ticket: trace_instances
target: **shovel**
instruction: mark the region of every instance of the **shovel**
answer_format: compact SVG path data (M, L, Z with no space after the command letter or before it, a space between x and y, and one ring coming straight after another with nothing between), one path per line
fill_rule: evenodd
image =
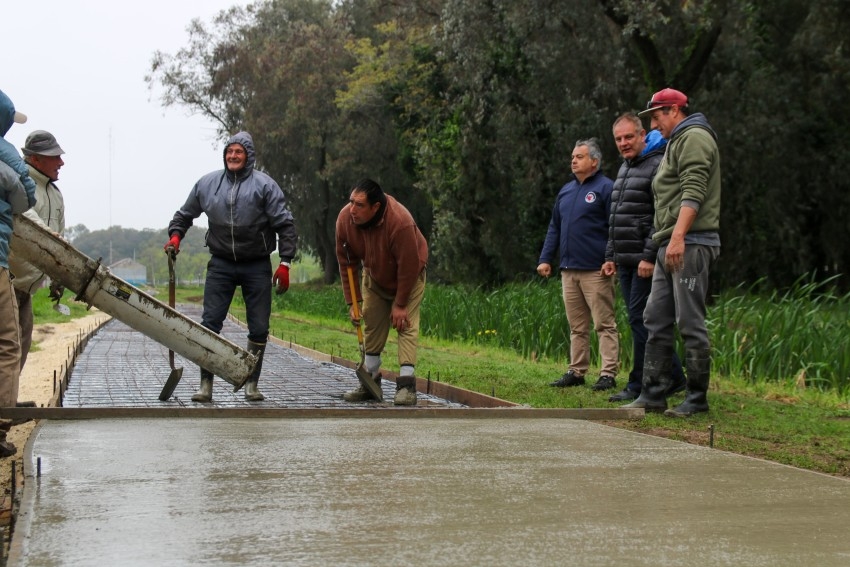
M159 401L167 401L172 395L182 377L183 367L175 368L174 359L174 352L169 349L169 362L171 369L170 374L159 396ZM174 263L176 260L176 252L173 247L169 247L165 250L168 258L169 274L169 307L175 308L175 284Z
M353 271L349 258L349 263L347 267L347 274L351 295L354 315L358 322L356 326L361 358L360 362L356 367L356 375L362 386L378 401L383 401L383 393L380 385L375 382L370 373L365 367L365 347L362 329L362 323L357 298ZM345 242L344 247L348 257L348 246Z
M69 306L62 304L60 304L58 298L53 306L53 310L59 313L64 316L70 316L71 312Z
M49 298L54 300L53 310L64 316L70 316L71 312L70 308L66 305L60 303L64 290L64 288L55 284L51 284L50 289Z

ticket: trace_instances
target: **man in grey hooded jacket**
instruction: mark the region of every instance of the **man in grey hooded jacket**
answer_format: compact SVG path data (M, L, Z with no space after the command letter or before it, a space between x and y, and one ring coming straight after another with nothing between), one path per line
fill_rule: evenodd
M223 153L225 168L205 175L195 184L185 203L174 215L168 229L170 240L165 246L166 251L178 252L180 241L198 216L205 212L209 226L205 240L211 254L205 285L202 325L219 334L237 287L241 288L246 307L248 330L248 351L258 357L257 365L245 384L245 400L262 401L264 397L257 387L262 365L262 359L269 331L272 283L276 285L278 294L289 288L289 266L296 252L297 236L293 218L281 187L268 175L255 169L255 151L251 134L241 131L229 139ZM212 400L212 373L202 368L200 390L191 397L193 401L207 403ZM277 245L281 262L273 276L270 258Z

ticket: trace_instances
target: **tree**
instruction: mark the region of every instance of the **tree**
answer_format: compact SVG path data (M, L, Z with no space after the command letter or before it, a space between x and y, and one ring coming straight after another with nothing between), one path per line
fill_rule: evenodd
M652 92L669 85L688 93L693 111L704 112L718 134L723 170L722 257L714 273L719 287L762 279L773 288L790 285L803 273L815 271L823 278L850 271L848 180L841 170L850 151L843 140L850 114L846 94L850 70L844 36L850 24L850 5L840 0L687 0L604 0L566 5L560 0L408 0L277 0L225 11L209 26L193 21L188 46L174 55L156 54L147 81L164 87L163 104L184 104L219 121L222 135L247 128L257 140L258 165L279 180L291 201L303 248L320 258L327 282L336 277L333 224L354 180L370 175L410 207L432 246L428 274L440 280L489 285L532 275L556 193L569 179L569 154L577 138L597 137L603 146L603 171L613 177L620 163L611 135L611 122L624 111L642 109ZM850 289L850 277L839 281Z
M684 92L694 92L697 87L721 35L728 8L728 0L692 0L685 2L674 2L670 0L598 0L605 14L618 27L639 61L645 86L650 93L672 85Z
M345 122L334 100L354 62L345 46L356 23L351 19L356 3L346 4L351 14L328 1L310 0L287 0L254 4L246 10L234 9L220 15L211 29L196 20L190 27L190 46L172 55L156 53L147 82L164 86L163 104L185 104L219 121L222 133L244 128L253 134L257 151L257 166L272 175L281 185L287 195L295 217L301 246L318 257L328 283L337 276L333 227L338 212L347 201L349 189L358 178L368 175L380 177L391 186L403 178L386 154L386 142L393 134L377 129L371 120Z
M63 235L69 242L73 244L78 237L87 235L91 231L83 224L78 224L71 227L66 227Z

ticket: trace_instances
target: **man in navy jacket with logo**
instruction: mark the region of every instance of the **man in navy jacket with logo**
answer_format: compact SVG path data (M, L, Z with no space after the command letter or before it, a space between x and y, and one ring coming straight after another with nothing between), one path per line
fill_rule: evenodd
M557 387L583 386L590 363L590 324L592 319L599 341L601 360L600 377L592 388L596 391L615 388L619 354L618 332L615 318L613 277L602 273L601 268L604 262L609 230L608 223L613 182L600 172L601 151L595 139L577 141L572 154L571 168L574 178L561 189L556 199L544 244L540 255L537 273L544 277L550 277L559 251L557 266L561 274L564 305L570 328L570 359L567 373L549 385Z

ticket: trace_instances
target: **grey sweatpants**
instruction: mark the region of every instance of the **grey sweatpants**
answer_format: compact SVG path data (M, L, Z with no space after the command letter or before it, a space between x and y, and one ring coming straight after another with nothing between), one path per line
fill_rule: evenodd
M709 349L710 345L706 323L706 301L711 266L719 254L720 247L686 243L683 269L678 272L668 272L665 267L666 245L659 248L654 270L651 290L644 313L644 322L648 332L647 345L670 346L675 345L675 329L677 325L686 349Z

